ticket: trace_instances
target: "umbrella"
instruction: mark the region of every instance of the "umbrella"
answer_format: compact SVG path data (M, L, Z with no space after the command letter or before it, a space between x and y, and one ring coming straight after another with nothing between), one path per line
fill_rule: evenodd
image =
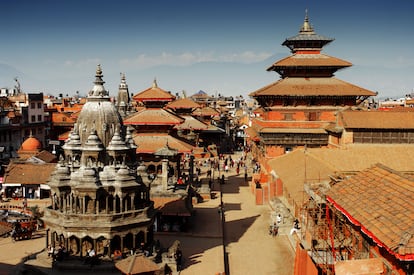
M124 274L130 275L139 274L143 274L160 270L160 269L156 263L145 257L141 255L135 255L137 254L133 255L132 255L125 259L121 260L115 264L115 267L119 270Z

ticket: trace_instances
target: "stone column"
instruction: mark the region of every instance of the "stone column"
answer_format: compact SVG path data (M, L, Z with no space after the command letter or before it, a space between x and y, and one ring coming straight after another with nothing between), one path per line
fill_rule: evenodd
M45 238L46 242L46 249L49 245L49 235L50 229L48 229L50 228L46 229L46 240Z
M136 210L135 203L134 204L135 199L135 195L132 195L131 198L131 207L132 205L131 209L133 210Z
M86 198L84 195L82 198L82 214L85 214L86 212Z
M109 198L107 195L105 198L105 213L108 214L109 212L109 204L108 206L109 202Z
M168 187L168 159L163 159L162 162L162 189L163 191L167 191Z

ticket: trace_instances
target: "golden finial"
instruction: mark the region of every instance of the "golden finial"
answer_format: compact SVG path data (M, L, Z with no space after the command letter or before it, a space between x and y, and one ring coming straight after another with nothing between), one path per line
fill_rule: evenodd
M308 9L305 9L305 17L303 25L300 30L300 32L308 32L306 33L312 32L314 31L310 23L309 24Z

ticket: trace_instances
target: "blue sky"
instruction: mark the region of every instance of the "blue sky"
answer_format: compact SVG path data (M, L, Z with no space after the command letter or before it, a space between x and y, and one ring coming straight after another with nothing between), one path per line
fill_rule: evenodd
M149 87L155 77L161 88L179 93L184 89L188 96L202 89L209 94L246 95L279 79L279 74L265 71L273 62L289 55L289 49L281 45L286 38L297 34L302 24L306 8L316 33L336 39L323 49L323 53L349 61L353 66L336 73L336 77L379 93L379 97L399 97L414 91L414 1L408 0L387 1L383 0L297 0L291 1L269 0L212 0L206 1L174 0L131 1L64 0L0 0L0 32L2 39L0 47L0 87L14 87L14 77L18 77L24 92L42 92L55 95L60 93L74 95L77 90L84 95L92 88L96 66L101 63L109 95L115 95L120 81L120 73L125 72L130 91L134 94Z

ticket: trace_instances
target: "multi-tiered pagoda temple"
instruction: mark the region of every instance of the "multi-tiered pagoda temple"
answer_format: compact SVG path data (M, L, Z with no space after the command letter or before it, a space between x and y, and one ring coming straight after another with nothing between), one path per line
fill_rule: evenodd
M310 147L327 147L331 144L337 144L341 133L336 130L337 113L343 110L361 106L366 99L377 94L368 90L346 82L334 77L335 72L341 69L351 67L351 63L322 53L322 48L334 40L318 34L317 35L310 23L307 13L304 22L298 34L285 40L282 45L287 46L291 51L291 55L276 62L269 67L266 71L276 71L280 76L280 80L251 93L250 96L257 100L261 107L261 116L253 120L249 133L256 146L255 150L259 159L274 157L305 146Z

